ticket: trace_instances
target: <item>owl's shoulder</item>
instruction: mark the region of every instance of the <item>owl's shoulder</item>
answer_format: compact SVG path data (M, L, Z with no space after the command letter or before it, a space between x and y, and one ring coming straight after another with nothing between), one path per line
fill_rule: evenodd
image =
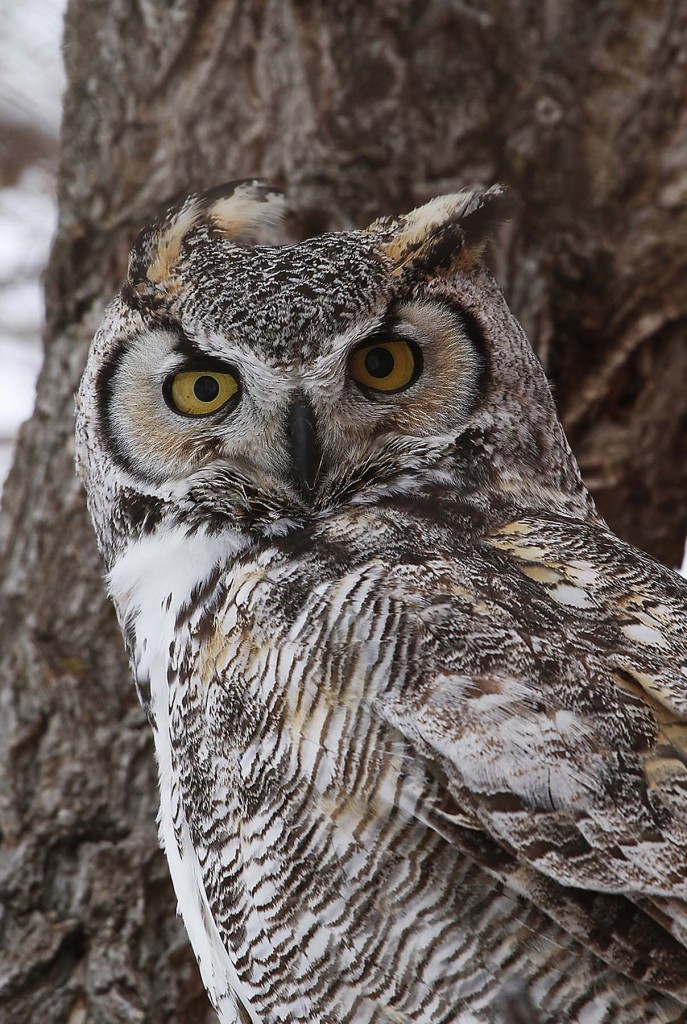
M442 621L448 642L461 645L475 633L492 628L537 648L537 641L576 641L582 649L589 645L599 654L631 654L647 666L687 661L685 621L687 614L687 580L611 533L599 519L583 520L556 514L524 514L481 529L466 528L457 514L430 505L414 509L375 506L350 510L279 538L261 552L247 551L230 570L233 591L240 577L258 581L264 614L292 624L335 599L342 604L340 621L374 614L373 603L382 601L404 615L405 628L438 630ZM363 589L370 597L362 606L359 598L343 599Z
M481 548L487 546L514 579L522 594L521 615L526 617L534 612L529 596L537 601L536 609L556 611L575 633L575 639L592 644L599 653L620 659L626 656L644 664L649 672L665 666L683 668L683 681L687 689L687 648L684 628L687 615L687 581L678 574L610 532L601 521L581 521L557 515L523 516L504 525L485 537ZM676 710L687 715L687 699L675 692Z

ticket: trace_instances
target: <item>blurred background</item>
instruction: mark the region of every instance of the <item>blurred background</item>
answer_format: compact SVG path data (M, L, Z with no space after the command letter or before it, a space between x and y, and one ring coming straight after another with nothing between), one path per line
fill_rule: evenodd
M43 317L42 276L56 222L55 192L61 103L65 83L61 50L62 26L67 0L25 0L20 6L11 0L0 0L0 359L3 367L0 377L0 488L10 467L14 440L19 424L32 413L36 379L41 361L41 333Z

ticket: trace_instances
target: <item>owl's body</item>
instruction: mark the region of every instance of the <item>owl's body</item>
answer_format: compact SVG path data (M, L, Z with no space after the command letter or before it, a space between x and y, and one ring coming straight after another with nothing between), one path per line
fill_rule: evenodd
M449 197L396 222L280 248L249 248L234 242L271 204L257 185L240 185L233 195L192 198L143 236L132 256L129 281L95 342L81 393L79 443L91 508L142 700L154 731L161 790L160 831L185 924L221 1023L496 1024L509 988L524 986L541 1022L687 1022L687 660L684 634L687 589L681 579L611 535L593 508L559 426L542 371L478 258L488 212L501 193Z

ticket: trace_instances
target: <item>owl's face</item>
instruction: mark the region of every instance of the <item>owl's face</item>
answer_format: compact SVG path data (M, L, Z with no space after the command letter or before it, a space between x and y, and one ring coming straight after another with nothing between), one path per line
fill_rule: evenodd
M370 502L415 489L437 472L472 487L484 467L459 463L462 437L475 436L494 473L507 476L508 449L535 447L526 412L545 437L552 409L544 377L495 286L478 261L488 221L501 212L501 191L445 197L397 221L377 222L367 230L327 235L289 246L248 246L244 239L273 220L281 199L257 183L241 183L188 199L142 233L131 257L128 281L111 307L94 343L80 391L79 456L104 550L110 535L148 528L166 518L269 535L352 502ZM489 456L488 436L500 438Z

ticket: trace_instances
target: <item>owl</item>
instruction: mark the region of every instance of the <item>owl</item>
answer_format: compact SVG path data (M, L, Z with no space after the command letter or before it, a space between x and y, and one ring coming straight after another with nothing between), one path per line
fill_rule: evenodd
M508 212L509 198L500 186L440 197L403 216L293 244L268 244L285 206L281 195L260 181L245 180L186 197L142 231L130 256L127 279L93 341L78 400L77 460L139 695L154 735L160 790L159 830L179 905L207 992L222 1024L492 1024L509 1019L515 991L520 1021L643 1024L687 1021L687 583L612 534L594 508L556 415L544 371L481 258L489 235Z

